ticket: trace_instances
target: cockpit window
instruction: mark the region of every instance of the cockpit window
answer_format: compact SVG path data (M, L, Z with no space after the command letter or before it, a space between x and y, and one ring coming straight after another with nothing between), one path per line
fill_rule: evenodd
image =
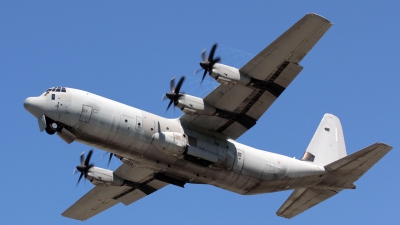
M53 87L48 89L47 90L46 92L48 93L51 92L66 92L66 88L64 87Z

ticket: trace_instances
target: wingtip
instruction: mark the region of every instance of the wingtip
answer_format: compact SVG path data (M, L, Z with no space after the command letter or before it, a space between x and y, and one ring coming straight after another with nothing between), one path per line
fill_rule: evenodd
M316 13L311 12L306 15L315 16L316 16L326 21L332 25L335 24L329 20L321 15L320 14L316 14Z

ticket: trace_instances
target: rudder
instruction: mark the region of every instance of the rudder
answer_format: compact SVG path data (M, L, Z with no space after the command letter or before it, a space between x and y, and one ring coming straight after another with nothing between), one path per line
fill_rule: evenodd
M320 166L324 166L346 156L347 155L343 133L342 127L339 118L331 114L325 114L322 119L312 139L309 144L305 153L302 159L306 161L311 161Z

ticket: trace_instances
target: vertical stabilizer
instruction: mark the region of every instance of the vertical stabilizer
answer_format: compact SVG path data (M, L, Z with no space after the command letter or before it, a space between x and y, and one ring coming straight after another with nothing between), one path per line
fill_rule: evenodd
M325 114L314 135L303 157L303 160L311 161L320 166L324 166L346 156L347 154L344 139L342 127L339 119L335 116L331 114Z

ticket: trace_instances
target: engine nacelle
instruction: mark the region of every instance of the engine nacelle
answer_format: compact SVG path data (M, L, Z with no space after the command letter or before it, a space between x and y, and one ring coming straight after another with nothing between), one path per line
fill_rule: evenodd
M112 171L97 167L91 167L88 172L87 175L86 179L90 180L92 184L96 185L105 186L120 186L124 184L124 179L121 178L116 175Z
M188 139L187 135L181 133L173 132L158 132L160 133L155 133L153 136L153 142L159 149L167 154L175 156L182 156L188 144Z
M251 81L251 77L248 76L242 73L236 68L221 64L216 63L218 64L215 64L212 70L211 76L218 82L224 85L227 85L231 83L235 84L238 83L244 85L248 85Z
M185 94L186 95L181 96L178 101L176 107L180 108L185 114L189 114L194 115L194 114L201 115L214 115L216 111L216 108L204 102L205 101L201 98L200 98Z

